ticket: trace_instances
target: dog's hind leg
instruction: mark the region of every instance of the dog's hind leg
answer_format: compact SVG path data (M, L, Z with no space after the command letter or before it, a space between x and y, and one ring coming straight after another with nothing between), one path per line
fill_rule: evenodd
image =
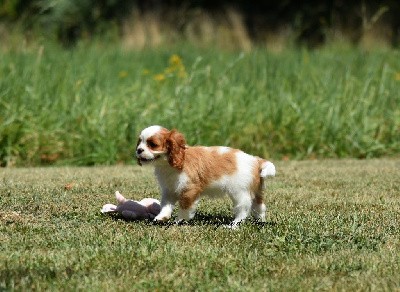
M234 207L233 209L235 216L234 221L230 224L233 229L237 228L240 223L247 218L250 213L252 205L252 203L251 196L249 192L241 192L234 195L230 195L233 202Z
M257 219L262 222L265 222L266 220L266 211L267 209L263 201L262 195L260 194L256 194L254 200L253 198L252 207L253 216L256 220Z
M266 222L266 209L267 209L264 203L263 195L264 185L264 179L265 178L261 177L257 192L254 195L253 201L252 204L252 213L254 218L262 222Z
M177 222L179 222L183 220L189 220L193 218L195 214L197 205L199 200L199 196L200 192L197 188L193 188L186 191L181 194L179 200L179 208Z
M176 222L180 222L184 220L188 221L189 220L194 218L198 201L199 200L195 201L191 207L187 209L183 209L180 207L178 211L178 217L176 221Z

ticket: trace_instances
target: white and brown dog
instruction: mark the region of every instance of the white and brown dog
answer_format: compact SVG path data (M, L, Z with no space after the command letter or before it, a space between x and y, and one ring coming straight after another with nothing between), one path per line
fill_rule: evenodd
M140 134L136 150L136 155L139 165L152 164L155 168L155 174L160 186L162 195L160 213L155 217L154 221L165 221L170 219L175 204L179 201L179 208L177 221L188 220L194 217L197 203L201 195L220 196L226 194L233 200L235 217L231 227L235 227L253 211L254 216L261 221L265 221L266 206L263 201L264 178L275 175L275 168L274 164L264 159L247 154L239 150L220 146L213 147L193 146L187 146L184 136L176 130L169 130L160 126L152 126L143 130Z

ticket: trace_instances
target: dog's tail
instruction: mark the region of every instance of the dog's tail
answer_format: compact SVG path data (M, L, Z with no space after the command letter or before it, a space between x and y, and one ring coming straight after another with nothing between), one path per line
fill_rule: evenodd
M265 178L271 176L275 176L276 172L276 171L275 167L273 163L269 161L264 160L261 162L260 169L260 174L261 178Z

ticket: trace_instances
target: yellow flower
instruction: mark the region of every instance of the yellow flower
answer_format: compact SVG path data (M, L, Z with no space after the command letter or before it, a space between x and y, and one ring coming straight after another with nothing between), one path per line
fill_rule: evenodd
M180 66L182 65L182 61L181 57L177 56L179 55L174 54L170 57L169 62L171 66Z
M173 54L169 59L169 66L164 69L163 73L161 73L153 75L153 79L159 82L166 80L168 78L177 77L182 78L186 78L187 74L184 65L183 65L181 57L175 54ZM150 70L144 70L142 75L146 75L150 74Z
M187 73L186 72L185 67L182 61L182 58L175 54L174 54L170 57L169 62L169 67L168 67L163 71L167 74L171 74L174 73L175 75L176 76L180 78L185 78L187 77Z
M124 78L128 76L128 72L126 71L120 71L118 76L120 77L118 78Z
M165 80L165 75L163 74L157 74L153 76L153 79L160 82Z
M400 72L396 72L398 73L395 73L394 79L397 81L400 81Z

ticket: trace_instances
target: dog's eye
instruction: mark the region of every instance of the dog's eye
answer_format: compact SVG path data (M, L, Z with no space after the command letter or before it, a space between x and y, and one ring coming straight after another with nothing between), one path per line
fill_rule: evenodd
M153 141L148 141L148 145L152 148L156 148L158 145Z

